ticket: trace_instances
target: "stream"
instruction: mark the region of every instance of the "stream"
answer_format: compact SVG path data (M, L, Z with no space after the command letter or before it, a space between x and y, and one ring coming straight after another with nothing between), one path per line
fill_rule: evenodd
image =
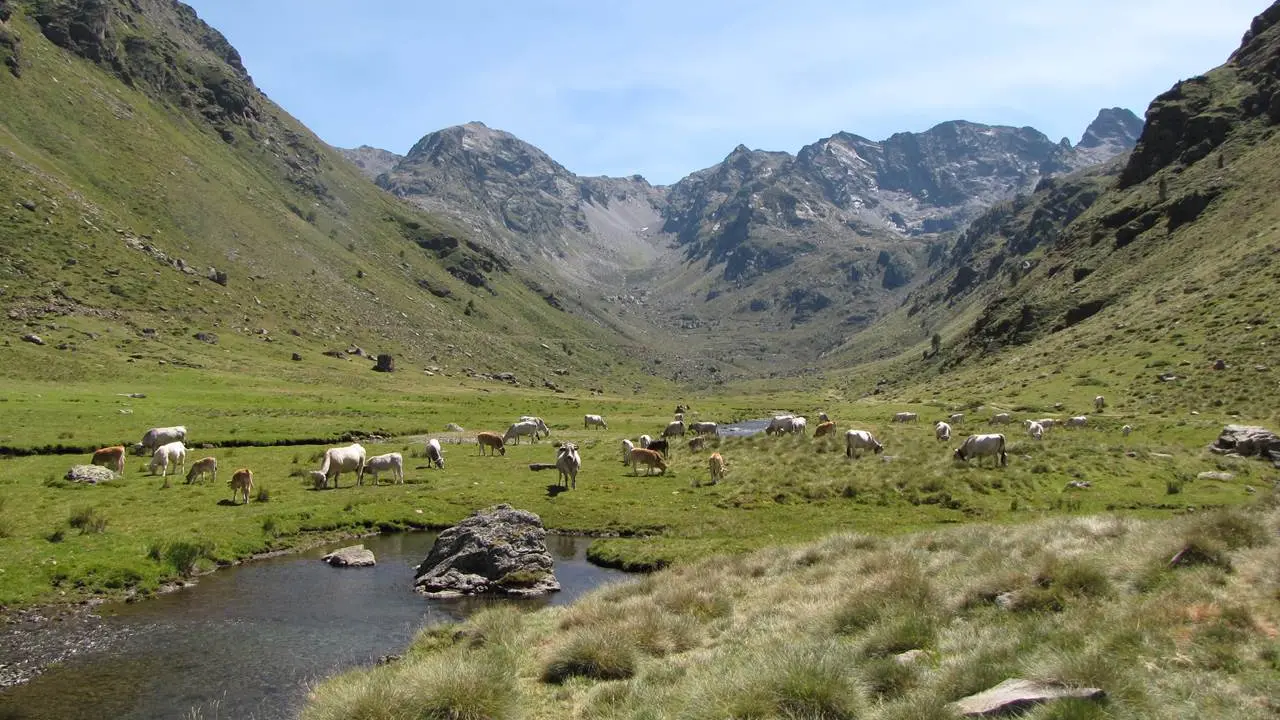
M137 603L104 605L96 609L102 619L91 627L75 625L68 631L94 635L92 648L51 667L30 682L0 691L0 720L225 718L270 720L296 717L310 684L329 675L404 651L416 631L425 625L461 619L493 602L516 603L531 609L569 603L587 591L626 577L623 572L590 565L584 557L590 538L548 535L547 541L563 591L535 599L427 599L412 590L413 569L429 552L436 533L400 533L350 540L296 554L226 568L201 578L196 586ZM375 553L377 565L371 568L332 568L318 559L328 551L360 541Z

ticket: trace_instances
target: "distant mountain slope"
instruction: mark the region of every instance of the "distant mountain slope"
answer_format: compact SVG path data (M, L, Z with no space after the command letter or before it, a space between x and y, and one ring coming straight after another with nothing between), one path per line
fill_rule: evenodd
M390 151L366 145L350 149L336 148L341 154L361 171L369 180L375 180L378 176L392 170L404 157Z
M516 373L520 380L540 386L543 371L586 363L594 375L628 353L613 344L628 341L566 312L573 300L558 296L461 228L381 193L338 155L256 89L234 49L187 6L168 0L43 0L37 3L2 2L0 37L12 71L0 72L0 193L0 281L7 311L1 319L10 373L83 372L90 362L155 360L207 367L232 367L246 357L291 368L290 353L299 351L305 365L343 362L318 353L358 345L395 354L405 370L434 365ZM46 346L18 342L27 333L39 334Z

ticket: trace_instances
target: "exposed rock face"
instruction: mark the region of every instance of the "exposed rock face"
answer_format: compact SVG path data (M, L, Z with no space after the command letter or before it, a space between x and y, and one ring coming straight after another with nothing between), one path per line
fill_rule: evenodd
M402 160L403 156L390 151L362 144L360 147L350 149L336 148L344 157L358 168L368 179L375 180L379 176L392 170L398 162Z
M1088 164L1103 162L1128 152L1135 146L1143 130L1144 122L1130 110L1122 108L1101 109L1095 120L1089 125L1075 149L1076 153Z
M546 532L539 517L531 512L514 509L509 504L501 504L476 513L440 534L428 556L418 568L414 583L417 590L431 597L449 597L487 593L531 596L559 590L560 586L553 573L553 562L545 543Z
M335 567L355 567L374 566L376 563L374 554L362 544L341 548L323 556L321 560Z
M994 717L1014 714L1049 701L1065 698L1100 700L1105 697L1105 692L1097 688L1076 688L1021 679L1009 679L992 688L949 704L950 708L964 717Z
M70 482L96 484L110 481L116 478L115 473L109 469L105 467L93 465L75 465L65 474L64 479Z
M1266 459L1273 459L1273 452L1280 453L1280 437L1271 431L1261 427L1237 425L1226 425L1216 440L1209 449L1218 453L1233 453L1247 457L1256 455Z
M394 372L394 360L392 355L388 354L378 354L375 367L373 369L379 372Z

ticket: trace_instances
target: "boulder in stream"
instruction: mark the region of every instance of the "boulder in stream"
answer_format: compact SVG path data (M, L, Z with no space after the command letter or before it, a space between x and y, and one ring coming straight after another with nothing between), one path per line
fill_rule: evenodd
M365 548L363 544L340 548L324 556L320 559L335 567L362 567L375 565L375 557L372 551Z
M70 482L96 484L113 480L117 477L115 473L107 467L92 465L75 465L65 474L64 479Z
M426 559L418 566L414 584L418 591L431 597L452 597L481 594L497 594L517 596L533 596L560 590L560 585L554 575L554 564L545 542L546 532L539 516L531 512L515 509L507 504L500 504L478 512L440 534Z

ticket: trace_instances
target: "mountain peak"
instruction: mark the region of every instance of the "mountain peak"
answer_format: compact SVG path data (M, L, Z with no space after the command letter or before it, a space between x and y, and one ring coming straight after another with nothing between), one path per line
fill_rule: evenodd
M1135 144L1142 131L1144 121L1129 109L1116 107L1102 109L1086 129L1078 145L1085 148L1092 148L1110 144L1131 147Z

